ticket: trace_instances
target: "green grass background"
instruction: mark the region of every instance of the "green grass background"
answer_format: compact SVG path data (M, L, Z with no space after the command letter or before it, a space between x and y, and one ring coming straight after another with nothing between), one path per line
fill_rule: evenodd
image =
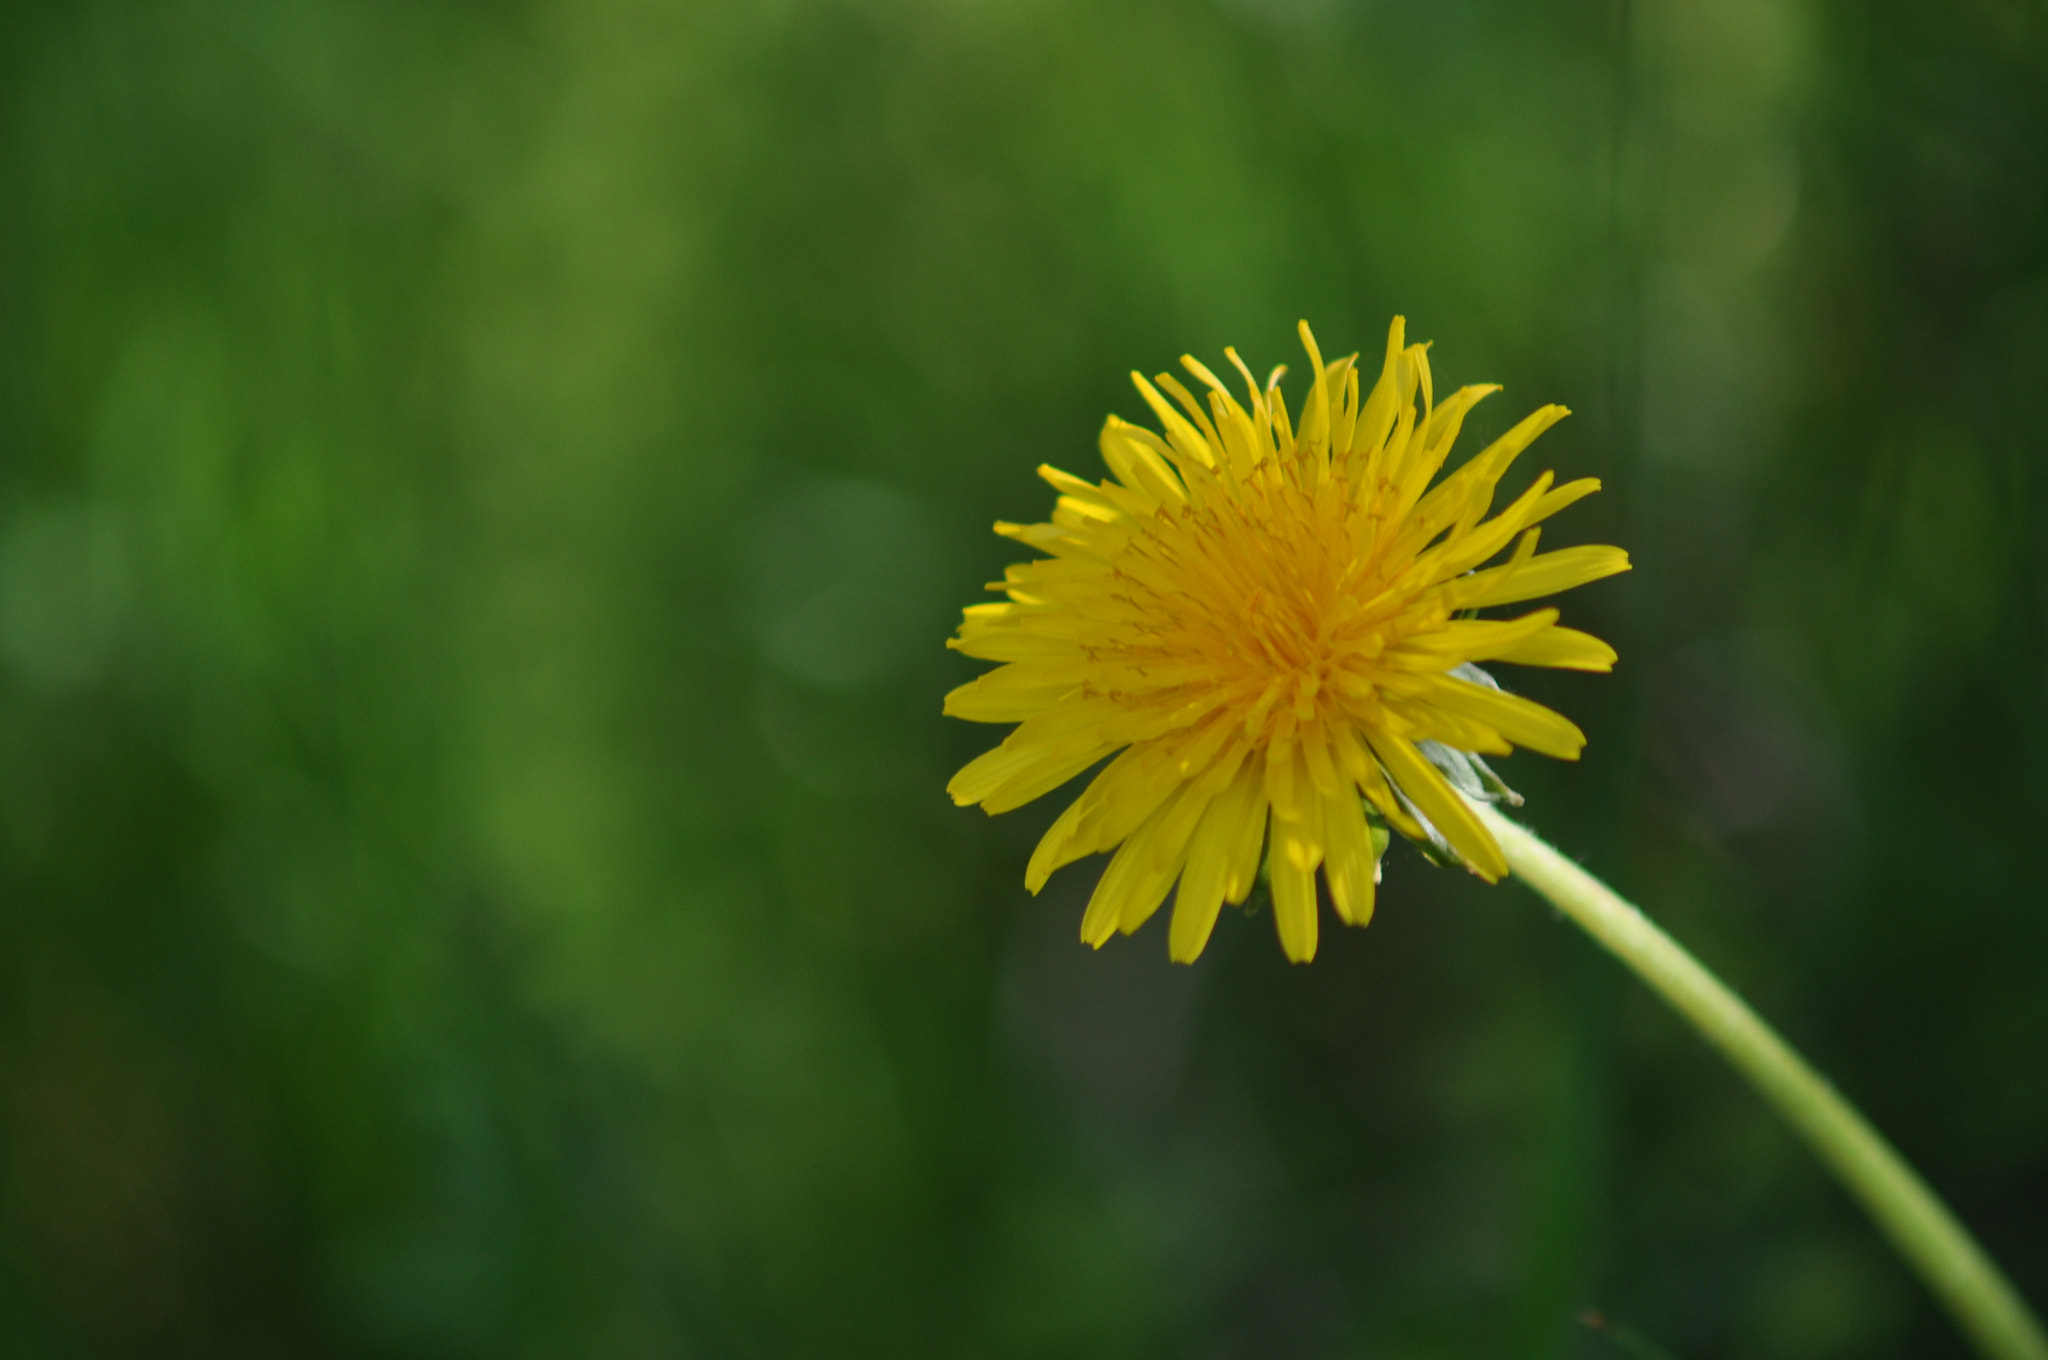
M1505 382L1468 426L1468 451L1546 400L1575 409L1518 470L1605 479L1551 536L1627 545L1639 569L1569 596L1565 616L1622 648L1616 676L1514 676L1590 732L1583 763L1507 762L1531 820L1693 944L1892 1134L2034 1299L2048 1305L2048 779L2048 11L2030 0L1443 0L522 0L112 0L8 6L0 18L0 1355L12 1357L1608 1357L1625 1352L1578 1318L1595 1307L1685 1360L1959 1356L1961 1342L1842 1195L1717 1058L1536 900L1392 853L1371 930L1326 932L1313 968L1285 966L1266 915L1227 915L1198 968L1169 967L1161 922L1094 955L1074 940L1092 864L1027 897L1021 867L1059 799L992 822L943 798L947 775L998 734L939 717L940 694L976 670L940 642L1012 552L986 525L1045 511L1041 460L1092 476L1104 413L1144 414L1123 375L1236 344L1256 366L1292 362L1303 315L1329 352L1376 351L1398 310L1449 384Z

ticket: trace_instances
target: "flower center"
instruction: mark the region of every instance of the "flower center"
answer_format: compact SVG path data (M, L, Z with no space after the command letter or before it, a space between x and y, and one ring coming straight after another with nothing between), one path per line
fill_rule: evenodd
M1276 459L1259 468L1234 494L1162 510L1126 546L1117 570L1130 585L1131 626L1119 658L1171 684L1171 696L1202 690L1243 711L1256 736L1290 709L1296 721L1337 717L1344 709L1370 703L1372 663L1412 622L1403 616L1413 594L1388 590L1375 552L1374 518L1356 507L1342 461L1325 477L1293 459ZM1125 701L1158 703L1171 697L1164 686L1141 687Z

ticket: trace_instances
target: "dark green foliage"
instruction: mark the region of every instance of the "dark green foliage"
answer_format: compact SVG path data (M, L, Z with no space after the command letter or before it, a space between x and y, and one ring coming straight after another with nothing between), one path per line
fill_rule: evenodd
M1312 968L1285 966L1266 914L1227 917L1198 968L1168 966L1162 924L1093 955L1074 940L1093 865L1026 897L1022 865L1059 800L993 821L944 800L945 778L998 733L939 718L940 694L975 671L940 640L1013 552L986 525L1044 513L1041 460L1093 476L1102 415L1144 413L1121 375L1236 344L1254 365L1294 364L1301 315L1331 352L1376 351L1399 310L1445 382L1506 382L1468 425L1469 450L1549 399L1576 410L1523 464L1607 481L1552 537L1629 546L1640 570L1568 596L1564 616L1622 649L1615 677L1495 673L1579 720L1593 740L1581 766L1506 762L1532 822L1647 905L1867 1107L2040 1303L2048 1303L2047 823L2048 9L2018 0L1432 4L1323 0L573 0L112 0L0 10L0 1357L1613 1356L1617 1339L1576 1320L1598 1307L1684 1360L1960 1355L1960 1341L1817 1166L1692 1036L1530 898L1392 850L1370 931L1328 930Z

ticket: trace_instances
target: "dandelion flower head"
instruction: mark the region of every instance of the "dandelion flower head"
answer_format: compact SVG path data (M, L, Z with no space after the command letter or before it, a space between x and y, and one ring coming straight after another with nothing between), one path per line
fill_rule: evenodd
M1006 569L1002 601L969 607L951 648L1001 665L946 696L945 712L972 721L1018 724L1002 743L962 768L947 787L955 802L1002 813L1034 800L1114 756L1055 821L1029 861L1025 882L1035 894L1058 867L1114 849L1084 914L1080 935L1094 947L1143 925L1178 884L1168 943L1172 958L1191 962L1205 947L1223 904L1245 902L1266 867L1278 936L1288 958L1306 962L1318 946L1318 869L1339 919L1362 926L1370 919L1388 827L1493 881L1507 871L1500 849L1465 799L1500 787L1482 759L1518 747L1576 760L1586 739L1564 716L1500 688L1474 663L1492 661L1607 672L1617 656L1604 641L1558 624L1554 607L1493 621L1475 611L1526 602L1628 569L1621 548L1585 545L1540 553L1538 523L1599 488L1595 478L1555 485L1549 472L1490 518L1496 485L1513 460L1566 409L1543 406L1449 475L1437 481L1467 412L1495 386L1465 386L1436 406L1425 345L1408 345L1396 317L1378 378L1364 396L1354 356L1325 364L1306 322L1299 328L1314 380L1298 413L1288 412L1277 368L1262 388L1232 349L1224 352L1244 382L1243 402L1203 363L1183 357L1206 402L1170 375L1133 378L1164 434L1109 417L1099 447L1113 479L1094 484L1046 465L1038 471L1059 493L1050 523L996 525L996 531L1046 555Z

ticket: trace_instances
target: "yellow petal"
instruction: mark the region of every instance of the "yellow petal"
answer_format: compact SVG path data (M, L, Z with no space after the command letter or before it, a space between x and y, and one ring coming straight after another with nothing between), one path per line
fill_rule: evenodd
M1355 364L1356 354L1330 365L1333 371L1341 368L1340 404L1335 424L1331 433L1331 445L1334 452L1347 453L1353 449L1359 412L1359 376Z
M1491 568L1445 586L1446 599L1454 609L1485 607L1524 601L1557 593L1631 569L1625 550L1608 545L1582 545L1539 554L1524 563Z
M1319 724L1315 730L1303 732L1300 745L1310 783L1317 792L1326 797L1334 796L1341 786L1330 746Z
M1386 655L1387 664L1411 670L1439 672L1459 662L1489 659L1551 626L1559 615L1555 608L1547 608L1513 620L1456 620L1410 638Z
M1426 698L1398 698L1390 696L1386 701L1389 712L1406 721L1407 726L1401 733L1412 740L1430 739L1458 749L1488 755L1504 756L1512 753L1512 746L1503 735L1484 722L1430 703Z
M1443 777L1407 740L1377 732L1368 734L1368 739L1403 792L1442 834L1464 862L1489 883L1505 875L1507 866L1498 845L1464 800L1448 784Z
M1186 781L1177 773L1177 749L1173 743L1155 742L1134 748L1112 768L1104 771L1099 788L1090 788L1092 813L1086 830L1091 850L1106 850L1131 835Z
M1301 436L1302 442L1327 453L1332 425L1332 403L1330 398L1329 381L1321 355L1306 319L1298 323L1299 336L1309 357L1314 378L1310 395L1304 404Z
M1218 432L1204 411L1184 386L1170 374L1157 374L1156 383L1170 393L1188 414L1202 437L1201 453L1196 465L1197 469L1213 467L1224 452L1224 446Z
M1054 790L1115 750L1112 744L1100 743L1072 749L1057 747L1034 747L1017 750L999 747L961 769L947 788L959 806L977 802L991 815L1009 811Z
M1579 500L1601 489L1601 481L1596 478L1580 478L1547 492L1528 515L1527 523L1534 524L1546 519Z
M1359 794L1349 789L1324 801L1325 875L1330 887L1333 904L1340 918L1352 925L1364 926L1373 914L1376 882L1377 858Z
M1162 457L1114 417L1105 423L1097 444L1107 467L1125 486L1158 504L1179 504L1185 499L1180 485Z
M1234 830L1237 839L1231 846L1225 884L1225 900L1233 905L1245 901L1256 882L1261 857L1268 835L1270 805L1254 762L1247 762L1247 770L1253 774L1249 799Z
M1606 673L1611 670L1617 659L1616 651L1605 642L1589 634L1564 627L1551 627L1519 641L1495 654L1495 659L1520 664Z
M1356 781L1367 798L1392 828L1411 840L1427 840L1427 833L1402 806L1393 791L1378 763L1359 746L1356 734L1347 731L1348 745L1340 742L1339 753L1347 758L1346 769Z
M1133 370L1130 377L1165 429L1167 438L1177 457L1176 461L1186 465L1207 466L1211 460L1204 436L1141 374Z
M1446 709L1486 724L1512 743L1560 759L1577 760L1586 742L1583 732L1559 714L1526 698L1452 677L1437 677L1423 696L1423 702Z
M1265 792L1276 818L1293 821L1301 818L1300 785L1306 782L1291 741L1277 738L1269 742L1265 764Z
M1023 722L1078 692L1072 681L1045 680L1014 664L1001 667L951 691L945 697L943 710L946 715L979 722Z
M1088 807L1085 791L1067 806L1041 839L1027 865L1025 880L1027 890L1036 896L1055 870L1088 854L1092 849L1076 836Z
M1462 536L1454 535L1427 557L1422 568L1425 579L1441 581L1461 574L1494 556L1528 524L1531 512L1551 486L1552 474L1546 471L1513 503L1493 519Z
M1112 848L1134 831L1177 786L1178 780L1159 780L1158 771L1173 764L1173 749L1155 742L1127 749L1103 769L1043 837L1026 869L1026 888L1036 895L1053 871L1096 851Z
M1569 413L1566 408L1553 404L1537 409L1423 497L1414 501L1413 519L1420 527L1423 541L1454 522L1477 523L1490 505L1493 491L1506 470L1537 437Z
M1231 865L1240 844L1247 838L1247 825L1262 834L1264 809L1258 798L1260 774L1255 763L1243 762L1227 788L1209 803L1191 840L1187 865L1181 880L1170 930L1169 955L1175 962L1192 963L1205 948L1231 884Z
M1270 875L1276 928L1284 951L1292 962L1310 962L1316 951L1318 938L1316 872L1322 858L1320 800L1312 801L1299 821L1274 820Z
M1076 648L1073 641L1046 637L1012 628L982 631L948 640L948 648L979 659L1003 662L1062 662L1074 659Z
M1182 788L1180 797L1159 808L1116 852L1098 883L1084 914L1080 937L1097 949L1119 930L1132 932L1157 909L1185 859L1187 839L1194 820L1180 815L1189 800L1206 803L1206 798L1191 788Z

